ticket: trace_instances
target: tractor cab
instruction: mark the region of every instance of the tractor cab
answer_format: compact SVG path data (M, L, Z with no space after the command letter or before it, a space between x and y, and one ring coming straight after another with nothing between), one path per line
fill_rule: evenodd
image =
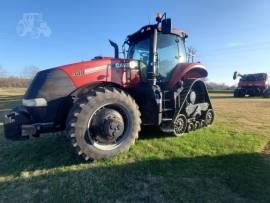
M180 63L185 63L186 61L185 39L186 37L185 33L177 31L169 33L163 33L162 31L158 31L157 36L157 43L156 45L157 49L156 54L157 52L157 62L156 60L157 69L156 70L157 82L167 82L171 75L172 70L174 70L175 66ZM147 67L150 61L151 45L151 26L145 26L137 32L132 35L128 36L128 43L129 47L127 55L128 59L134 59L139 61L143 78L145 81L147 74Z
M185 45L185 40L187 37L186 33L175 29L171 29L171 23L170 19L161 19L158 14L156 19L158 24L152 25L148 25L143 27L136 32L128 36L125 42L129 47L127 53L127 59L134 59L139 61L141 74L143 81L147 81L148 78L155 80L158 84L168 82L171 76L172 72L175 68L177 64L186 63L187 61ZM161 26L158 25L161 23Z

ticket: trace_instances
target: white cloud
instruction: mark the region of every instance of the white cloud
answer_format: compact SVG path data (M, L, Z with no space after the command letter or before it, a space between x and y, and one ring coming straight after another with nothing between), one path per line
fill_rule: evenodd
M225 47L228 48L233 48L241 46L245 45L244 44L239 42L230 42L226 44Z
M18 23L16 28L17 32L17 33L20 37L24 37L28 35L33 38L37 39L43 36L44 37L50 37L52 33L52 32L49 26L45 20L44 21L43 17L41 13L24 13L23 16Z

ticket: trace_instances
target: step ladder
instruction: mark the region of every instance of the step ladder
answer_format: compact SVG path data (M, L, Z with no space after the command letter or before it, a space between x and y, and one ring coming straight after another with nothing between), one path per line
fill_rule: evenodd
M185 101L188 94L189 94L190 88L194 81L194 79L190 79L185 81L183 88L181 91L182 92L176 92L172 89L167 89L163 90L162 103L162 121L165 122L170 122L172 121L174 116L175 116L176 110L182 108L183 104L184 105L183 101Z
M162 103L162 121L165 122L169 122L173 120L174 113L175 109L174 95L174 91L172 90L163 90Z

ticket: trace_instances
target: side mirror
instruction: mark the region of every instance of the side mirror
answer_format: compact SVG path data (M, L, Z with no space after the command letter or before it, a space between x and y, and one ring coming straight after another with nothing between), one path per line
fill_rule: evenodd
M163 33L165 34L169 34L171 31L171 19L169 18L165 18L167 19L163 19L161 23L161 28Z
M235 80L237 78L238 74L238 72L236 70L233 75L233 79Z

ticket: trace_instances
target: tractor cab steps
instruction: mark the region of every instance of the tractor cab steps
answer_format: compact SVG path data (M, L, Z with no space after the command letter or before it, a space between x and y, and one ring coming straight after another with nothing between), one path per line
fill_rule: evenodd
M193 84L194 80L195 79L188 79L190 80L185 80L182 88L178 92L173 89L166 89L161 92L163 93L162 100L162 121L165 122L170 122L172 121L174 116L175 116L175 112L177 109L181 109L183 102L181 101L186 101L186 98L189 93L191 85Z
M169 89L165 89L167 90L163 90L162 102L162 121L165 122L172 121L173 119L174 114L175 110L174 95L174 91Z

